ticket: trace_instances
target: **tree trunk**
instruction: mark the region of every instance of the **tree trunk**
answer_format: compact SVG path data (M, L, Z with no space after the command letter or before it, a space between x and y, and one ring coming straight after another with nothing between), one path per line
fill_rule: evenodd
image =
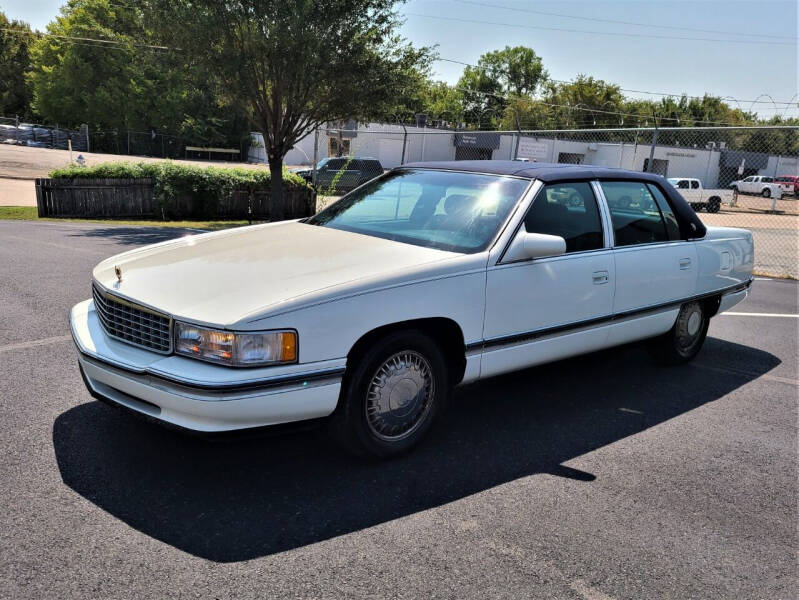
M270 154L268 158L270 172L271 206L270 214L272 215L271 220L276 221L283 220L285 215L283 195L283 156Z

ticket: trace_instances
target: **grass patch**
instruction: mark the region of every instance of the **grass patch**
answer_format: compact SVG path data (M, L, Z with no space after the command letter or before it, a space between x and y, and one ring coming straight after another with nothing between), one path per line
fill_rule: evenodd
M103 220L99 219L38 218L37 207L0 206L0 220L25 220L45 222L66 222L89 223L99 223L111 225L126 225L131 226L154 227L190 228L212 230L219 230L248 225L248 221L159 221L112 219Z

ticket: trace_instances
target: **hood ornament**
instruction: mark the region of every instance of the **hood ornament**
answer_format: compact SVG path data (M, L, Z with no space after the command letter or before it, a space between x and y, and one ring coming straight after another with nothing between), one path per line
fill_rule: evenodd
M114 271L116 276L119 283L121 283L123 278L122 275L122 270L121 266L117 265L114 266Z

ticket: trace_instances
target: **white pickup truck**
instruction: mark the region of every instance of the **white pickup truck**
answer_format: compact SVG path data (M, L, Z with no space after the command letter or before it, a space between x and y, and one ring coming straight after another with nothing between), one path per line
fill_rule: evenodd
M718 213L723 200L731 203L731 193L729 190L715 189L707 189L703 188L701 181L695 178L674 177L668 178L668 182L675 187L696 212L702 209L709 213Z
M735 181L731 183L730 187L739 193L746 194L752 194L761 195L766 198L781 198L784 189L779 184L775 182L773 177L765 176L749 176L742 180Z

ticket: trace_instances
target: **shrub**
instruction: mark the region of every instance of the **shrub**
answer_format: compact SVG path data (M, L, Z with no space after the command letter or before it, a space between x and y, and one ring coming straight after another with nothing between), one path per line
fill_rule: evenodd
M213 215L220 201L230 196L234 191L241 190L251 192L270 192L270 171L259 169L212 167L179 164L168 161L149 163L142 162L134 163L104 163L89 167L70 166L54 170L49 175L52 179L127 179L150 178L154 183L154 198L161 214L170 214L181 198L192 198L200 207L200 213L207 215ZM284 189L299 188L311 188L302 178L284 169L283 178Z

